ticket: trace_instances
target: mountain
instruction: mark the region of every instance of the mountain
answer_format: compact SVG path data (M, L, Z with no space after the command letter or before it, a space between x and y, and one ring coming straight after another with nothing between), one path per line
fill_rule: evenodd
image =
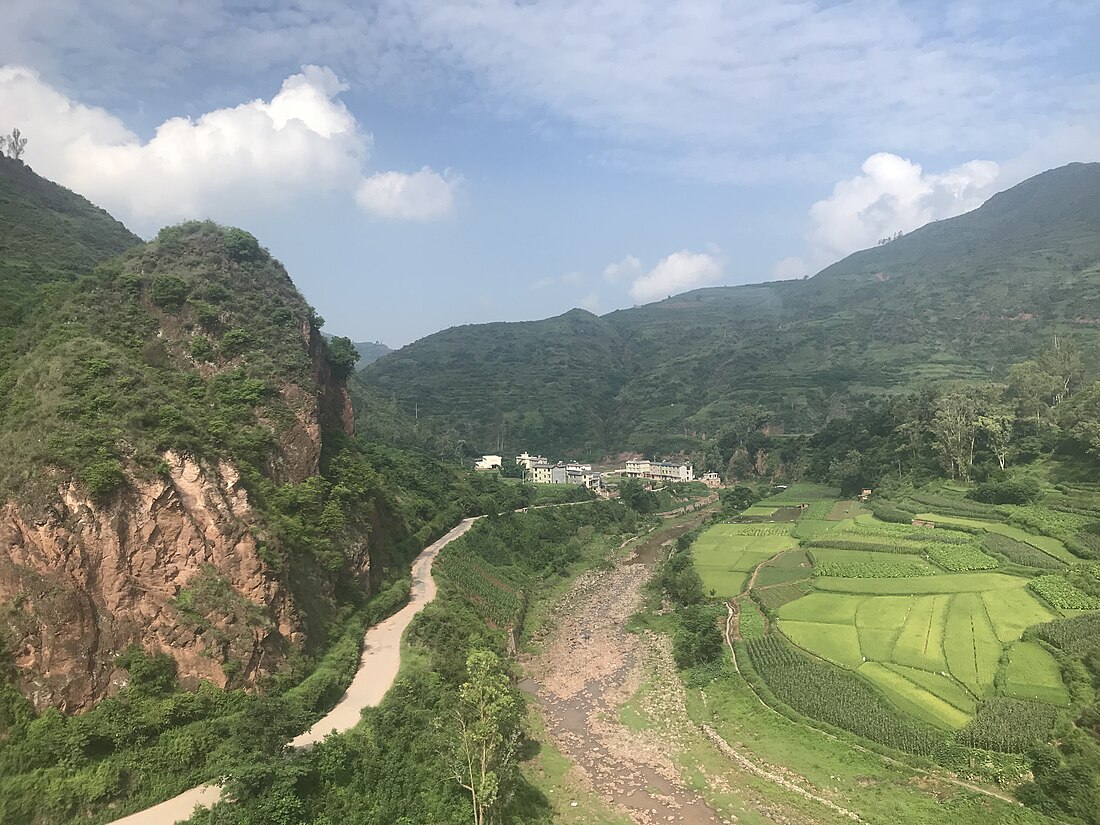
M393 351L390 347L380 342L356 342L352 344L360 356L359 367L361 368L373 363L385 355Z
M247 685L286 669L288 657L318 649L337 610L377 581L385 555L411 537L395 515L395 503L350 441L353 417L344 373L330 363L316 317L282 268L248 232L199 221L165 229L146 244L82 198L5 159L0 165L0 199L4 212L4 258L0 274L7 315L0 409L0 652L13 658L19 688L36 705L83 710L127 680L116 656L132 644L172 655L183 682Z
M504 447L554 453L582 452L592 457L621 450L668 453L697 450L740 418L762 414L773 431L813 432L830 419L852 414L865 398L903 391L928 382L999 379L1009 365L1032 356L1041 338L1053 331L1074 337L1088 356L1096 353L1100 308L1100 164L1073 164L1041 174L997 195L971 213L929 225L881 246L855 253L807 280L703 289L598 318L578 310L545 321L456 327L418 341L363 369L360 376L376 390L416 404L420 419L481 449L498 449L504 431Z

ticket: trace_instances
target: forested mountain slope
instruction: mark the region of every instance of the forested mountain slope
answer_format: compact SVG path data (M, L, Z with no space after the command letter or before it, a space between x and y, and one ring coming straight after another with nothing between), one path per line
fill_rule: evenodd
M1073 164L1041 174L995 196L972 213L929 225L882 246L858 252L806 280L697 290L649 305L589 318L584 326L566 324L581 311L537 323L461 326L423 339L366 368L361 375L380 392L408 399L435 427L486 449L497 446L503 428L507 445L554 452L574 450L593 455L626 448L666 452L695 449L747 406L761 406L774 426L805 433L856 408L863 398L902 391L927 382L1000 378L1007 366L1031 356L1039 339L1054 329L1076 338L1087 356L1094 350L1100 318L1100 164ZM546 405L545 395L515 390L541 385L568 404ZM546 374L550 364L569 365L570 372ZM478 353L477 357L447 357L447 353ZM547 347L562 356L547 359Z

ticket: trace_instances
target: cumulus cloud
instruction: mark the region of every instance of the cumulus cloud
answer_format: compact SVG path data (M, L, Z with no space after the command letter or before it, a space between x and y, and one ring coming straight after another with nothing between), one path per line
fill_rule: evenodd
M672 254L663 259L649 272L635 280L630 289L630 295L639 304L661 299L670 295L719 282L723 273L723 263L715 257L706 253L695 253L688 250L683 250Z
M829 197L815 203L810 210L811 227L807 235L811 256L816 264L827 264L855 251L874 245L878 240L915 229L929 222L955 216L978 207L1003 184L998 163L985 160L974 160L941 173L928 173L918 164L893 154L878 152L863 162L861 174L837 183ZM776 265L790 271L793 260L788 258Z
M347 88L330 69L311 65L287 78L274 96L208 112L196 118L174 117L159 125L150 139L144 141L109 111L75 102L48 84L31 68L4 65L0 70L0 111L13 112L25 134L30 136L25 159L39 172L74 189L143 230L183 218L230 215L287 202L310 192L353 189L362 207L377 214L406 218L435 218L451 210L456 177L444 178L426 168L410 176L392 171L363 178L363 165L371 150L372 139L337 96ZM362 197L363 187L374 193L374 197Z
M642 265L641 261L636 257L632 255L627 255L619 261L610 263L603 269L603 277L607 280L613 283L630 278L634 276L641 271Z
M454 203L455 188L461 183L461 177L450 173L447 169L442 175L426 167L415 173L385 172L366 177L356 191L356 201L365 210L380 217L427 220L441 217L451 213Z

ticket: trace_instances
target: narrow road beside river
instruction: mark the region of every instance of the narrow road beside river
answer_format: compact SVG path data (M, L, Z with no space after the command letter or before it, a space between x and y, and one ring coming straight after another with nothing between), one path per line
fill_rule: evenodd
M444 547L467 532L477 519L468 517L444 536L422 551L413 562L411 593L409 603L394 615L367 630L364 639L359 667L346 693L332 710L308 730L290 742L288 747L307 748L323 740L329 733L346 731L357 724L364 708L377 706L394 682L400 666L400 643L403 634L415 616L436 597L436 586L431 570L434 560ZM209 807L221 799L221 787L213 784L193 788L160 804L114 821L111 825L167 825L191 818L196 806Z

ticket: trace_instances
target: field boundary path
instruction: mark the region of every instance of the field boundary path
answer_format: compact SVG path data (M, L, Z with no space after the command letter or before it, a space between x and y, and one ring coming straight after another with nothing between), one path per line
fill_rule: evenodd
M412 565L412 580L409 603L394 615L367 630L364 636L359 667L348 689L333 709L306 731L291 741L287 747L309 748L333 732L342 733L358 724L363 708L377 706L393 683L400 667L400 644L402 635L417 613L435 598L437 589L432 573L433 562L443 548L466 533L481 516L465 519L418 555ZM190 789L154 806L113 821L110 825L166 825L186 820L192 816L197 806L209 807L221 800L221 787L215 783Z

